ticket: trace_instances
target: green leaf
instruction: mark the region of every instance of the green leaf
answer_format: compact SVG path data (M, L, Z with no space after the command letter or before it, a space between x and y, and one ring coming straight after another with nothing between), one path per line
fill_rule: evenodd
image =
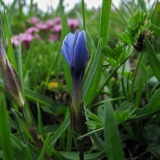
M132 45L133 43L131 39L127 33L123 32L122 34L118 34L118 36L121 40L122 42L128 44L128 45Z
M45 137L45 134L42 122L41 111L38 103L37 105L38 119L38 125L39 133L42 134L43 137Z
M158 89L153 95L149 101L149 103L142 108L137 109L136 111L136 115L139 116L147 114L153 113L160 110L160 99L159 101L160 95L160 89Z
M3 154L3 159L6 160L12 160L16 159L14 157L12 145L11 140L11 136L9 126L8 127L9 122L7 113L6 104L5 97L3 93L1 93L0 96L0 137L2 146Z
M160 159L160 151L159 153L160 147L160 143L152 143L148 145L146 149L146 151L150 152L151 153L158 159Z
M84 154L84 159L87 160L100 160L104 158L105 156L105 151L101 151L101 152L89 154ZM63 156L70 160L79 160L78 155L78 153L70 152L60 152Z
M150 65L153 71L153 72L158 80L160 81L160 63L157 57L156 56L155 52L150 42L146 36L145 37L146 48L148 56L148 60L150 61Z
M25 89L25 96L26 98L35 102L39 102L39 103L51 108L52 108L53 112L56 112L56 109L60 106L62 106L61 103L56 102L52 100L52 99L44 95L38 93L34 91L30 90L26 88Z
M105 149L106 147L105 142L101 139L97 133L95 133L90 136L94 139L93 140L97 146L98 146L101 151Z
M38 158L38 160L44 160L44 155L46 151L48 146L49 146L49 140L50 136L49 134L45 140L43 147L40 154Z
M61 0L60 1L59 6L60 16L62 25L61 36L61 40L63 40L67 34L68 34L70 30L67 24L67 19L66 15L64 11L63 1ZM68 88L70 93L71 93L72 84L70 83L72 82L70 74L70 70L68 65L64 58L65 57L61 57L64 59L62 59L62 63L64 71L65 78L67 85Z
M83 28L86 32L86 21L85 8L84 0L81 0L82 7L83 15Z
M103 47L105 46L107 42L108 35L109 21L110 15L111 11L110 13L111 7L111 0L103 0L102 3L102 8L101 21L100 34L100 38L104 39L103 40Z
M8 22L7 18L5 13L4 14L5 22L5 26L7 37L8 43L8 47L7 51L8 49L7 54L8 58L11 63L16 71L17 71L17 67L16 63L13 49L11 41L11 36Z
M68 115L67 117L61 125L57 130L53 136L51 137L49 141L50 145L47 150L47 152L48 154L51 154L49 153L48 152L50 152L52 149L54 144L57 140L58 139L59 139L63 132L66 130L70 123L70 116Z
M103 49L102 50L104 55L108 57L110 57L114 59L116 59L116 55L115 55L113 50L108 46Z
M32 160L32 156L27 145L24 144L19 153L18 154L17 158L15 159L18 160L23 160L21 159L26 160Z
M143 137L147 140L153 141L157 141L159 139L160 135L160 127L159 126L154 124L152 124L145 126L145 127L142 133Z
M106 147L107 156L108 160L125 160L122 148L121 140L119 135L118 130L115 119L113 109L109 101L106 100L104 106L104 135L105 139Z
M89 89L93 87L89 87L92 85L94 77L95 77L96 72L98 69L100 58L101 51L102 47L102 41L100 38L100 41L99 41L97 49L95 58L94 59L91 67L87 77L83 86L83 96L82 100L83 102L88 94L93 94L93 90Z
M31 100L32 100L32 101L37 103L38 102L43 105L52 109L53 113L55 112L56 114L56 109L61 106L62 106L62 104L58 102L56 102L50 98L44 95L38 93L29 89L25 88L24 90L26 99ZM5 90L4 86L3 81L4 80L0 79L0 88L4 90Z
M108 36L109 21L111 8L111 0L103 0L102 3L102 8L101 21L100 34L99 38L100 36L100 42L102 37L103 42L102 43L102 47L104 47L106 45ZM98 66L98 70L97 68L94 78L95 79L90 79L92 80L92 84L91 84L87 95L86 100L87 103L91 103L95 96L95 94L92 94L96 92L101 76L101 68L103 63L104 57L104 55L99 53L100 55ZM84 94L83 99L84 101L85 96ZM99 44L98 45L99 47ZM98 52L97 53L98 55Z
M21 137L20 139L16 134L14 135L15 134L11 134L11 138L14 149L16 149L20 150L23 146L23 142L21 141ZM18 137L18 138L17 139L17 137Z

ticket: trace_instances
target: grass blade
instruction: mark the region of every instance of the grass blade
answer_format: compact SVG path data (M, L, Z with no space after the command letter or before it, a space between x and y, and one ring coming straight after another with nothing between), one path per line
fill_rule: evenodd
M100 32L100 39L101 37L103 41L102 43L102 47L104 47L106 45L108 36L109 21L111 8L111 0L103 0L102 5L101 23ZM101 72L102 73L100 66L101 68L103 63L104 57L102 53L101 52L99 61L98 65L98 68L100 69L97 69L93 80L92 79L92 83L89 89L86 99L87 103L91 103L94 98L96 94L95 93L97 89L101 76Z
M159 99L160 95L160 89L158 89L153 95L149 101L149 103L142 108L137 109L136 114L138 116L140 116L156 112L160 110L160 103Z
M97 49L95 58L94 59L91 67L85 82L83 86L83 97L82 101L84 101L84 100L88 94L92 94L90 93L89 92L91 92L91 90L89 91L89 88L91 88L90 86L92 85L93 79L95 76L96 72L98 69L100 58L100 56L102 48L102 41L100 38L100 41L99 41ZM92 93L93 95L93 92Z
M106 45L108 36L109 21L110 16L111 4L111 0L106 0L108 1L104 0L103 0L102 5L102 9L101 24L100 33L100 37L102 37L103 41L103 47Z
M27 145L23 145L23 146L18 155L16 159L17 160L23 160L21 159L26 160L32 160L32 156Z
M68 114L68 116L57 130L53 136L51 137L49 141L50 141L50 145L47 150L48 151L53 148L54 143L58 140L56 139L59 139L63 132L66 130L70 123L70 117Z
M4 93L0 94L0 134L2 147L3 153L3 159L6 160L12 160L16 159L14 157L13 150L11 142L11 136L8 124L9 124L7 112L6 107L6 103L4 94L2 94Z
M81 0L82 4L83 16L83 28L86 32L86 21L85 8L84 0Z
M48 107L51 107L54 113L55 111L56 113L56 109L60 106L61 106L61 103L56 102L50 98L44 95L38 93L34 91L28 90L30 89L25 88L25 95L26 99L29 99L35 102L38 102Z
M70 31L68 26L67 23L67 18L64 11L63 2L64 1L60 0L59 3L60 16L62 25L61 38L62 42L63 41L65 37L69 32ZM72 84L70 83L72 82L70 74L70 70L67 63L66 62L64 58L62 58L62 60L64 72L65 77L68 88L70 93L71 93Z
M84 156L85 160L100 160L104 158L105 156L105 151L101 151L101 152L89 154L84 154ZM70 152L60 152L63 156L70 160L79 160L78 155L78 153Z
M5 12L4 14L5 22L5 26L6 32L8 43L8 49L7 54L8 58L16 71L17 71L17 67L14 53L11 41L11 36L8 22Z
M45 141L42 149L40 154L38 158L38 160L43 160L44 158L45 151L46 151L49 144L48 144L50 136L51 135L48 135Z
M152 69L154 74L159 81L160 81L160 63L157 57L156 56L156 55L152 46L150 42L146 36L145 35L146 50L147 50L148 58L150 62L150 65Z
M113 109L111 104L106 100L104 104L104 135L105 139L106 147L107 156L108 160L125 160L123 153L120 137L118 131L118 130L115 119Z

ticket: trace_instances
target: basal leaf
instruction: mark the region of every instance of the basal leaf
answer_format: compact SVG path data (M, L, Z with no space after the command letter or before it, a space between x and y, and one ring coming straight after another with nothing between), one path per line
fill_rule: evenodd
M110 103L106 99L104 106L104 135L105 139L106 147L107 156L108 160L125 160L122 148L121 141L118 130L116 122L114 115L113 109Z
M148 58L150 63L151 69L152 67L153 72L158 80L160 81L160 63L158 59L152 46L148 38L145 36L146 50L147 50Z

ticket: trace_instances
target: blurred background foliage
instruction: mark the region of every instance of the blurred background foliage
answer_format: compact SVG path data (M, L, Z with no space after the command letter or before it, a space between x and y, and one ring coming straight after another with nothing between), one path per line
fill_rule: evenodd
M85 76L86 78L92 66L92 62L98 66L96 69L101 71L102 75L97 85L97 90L93 93L90 102L84 101L85 103L88 131L88 137L86 140L86 159L107 159L108 154L106 150L107 143L112 143L112 141L106 142L104 131L107 127L105 115L113 112L115 118L109 117L112 121L111 125L118 124L119 132L122 145L126 159L145 159L149 160L160 159L159 148L160 126L159 112L160 103L159 98L160 94L159 85L159 81L160 37L160 2L147 0L122 0L118 8L112 3L109 25L108 41L106 45L101 48L100 34L102 7L89 9L85 9L86 19L86 25L87 43L91 57ZM30 113L35 126L36 133L43 145L43 154L47 153L52 159L78 159L75 151L75 147L72 141L68 115L69 115L69 106L71 103L71 85L69 69L65 63L61 52L61 48L64 36L70 32L74 33L76 29L83 30L83 18L81 2L75 5L74 8L63 14L64 10L63 1L61 0L57 8L53 9L51 5L46 12L39 9L36 3L32 0L29 5L23 0L14 0L10 5L6 5L4 0L0 0L1 35L6 52L10 51L10 46L6 37L9 35L12 45L13 52L18 65L19 55L22 57L22 78L25 95L30 109ZM43 159L43 157L24 125L23 118L18 111L15 110L9 96L6 94L6 104L4 96L0 96L2 105L7 107L9 124L10 124L12 144L14 149L14 158L20 159L26 155L32 159ZM99 67L95 60L98 54L104 54L104 65ZM112 135L116 137L117 129L113 128L107 136ZM0 88L4 91L4 87L2 77L0 80ZM106 105L112 107L114 111L110 110L105 111ZM0 158L2 158L2 148L0 144ZM113 152L119 151L118 146ZM23 142L23 137L29 142ZM136 33L131 35L131 31ZM9 30L6 29L8 24ZM106 101L110 101L109 105ZM116 131L115 135L112 131ZM64 15L64 20L61 19ZM154 49L150 46L153 45Z

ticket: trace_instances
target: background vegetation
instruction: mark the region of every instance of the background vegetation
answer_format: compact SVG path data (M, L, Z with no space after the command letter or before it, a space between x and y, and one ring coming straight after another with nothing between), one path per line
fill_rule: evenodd
M91 58L85 72L83 86L83 100L87 122L88 132L78 139L85 138L85 148L84 159L89 160L125 160L142 160L140 159L153 160L160 159L160 117L160 60L160 2L156 1L144 0L121 1L120 6L117 8L112 4L110 11L110 1L102 1L102 6L99 8L87 9L83 4L83 0L67 13L64 12L63 0L60 0L58 6L55 11L51 6L48 11L44 12L39 9L33 0L28 6L25 1L14 0L9 7L1 0L0 6L1 26L1 38L9 60L18 74L27 103L23 110L17 106L5 88L2 75L0 79L0 158L7 160L35 159L40 160L46 159L69 160L74 160L79 159L78 153L72 138L70 126L69 115L71 100L71 87L72 83L70 75L70 71L61 52L61 47L65 36L70 32L74 33L77 28L86 30L87 40L87 44Z

